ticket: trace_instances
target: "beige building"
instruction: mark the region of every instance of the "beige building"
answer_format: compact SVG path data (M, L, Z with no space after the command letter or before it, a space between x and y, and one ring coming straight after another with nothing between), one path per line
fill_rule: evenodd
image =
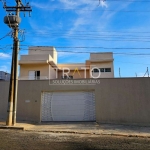
M104 53L90 54L90 59L81 64L73 63L75 64L57 64L57 51L52 47L31 47L29 50L29 54L25 56L21 56L20 63L20 78L24 80L19 80L17 111L17 120L24 121L44 122L63 121L80 121L82 122L91 121L99 123L106 123L138 125L150 126L150 91L149 93L150 85L150 78L114 78L113 59L112 53ZM7 112L7 104L9 89L9 81L1 81L0 84L0 105L0 119L6 120ZM64 70L65 70L65 74L64 78L72 78L75 80L64 80L63 77ZM101 74L99 79L91 79L94 75L96 78L99 74L99 69ZM85 73L87 79L81 79L85 77ZM51 80L44 80L49 78ZM68 74L66 75L67 70Z
M28 53L28 55L21 55L20 62L19 60L20 70L20 80L24 80L53 79L75 79L96 78L114 78L114 77L113 54L109 52L107 53L91 53L90 55L90 59L85 61L85 63L78 63L62 64L58 64L57 59L57 52L55 48L53 47L30 47Z

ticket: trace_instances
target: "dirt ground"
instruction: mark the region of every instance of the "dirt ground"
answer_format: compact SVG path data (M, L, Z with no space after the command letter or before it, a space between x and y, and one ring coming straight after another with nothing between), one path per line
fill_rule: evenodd
M136 150L150 150L150 139L148 138L129 137L111 136L90 135L88 134L70 134L56 133L42 132L24 131L4 130L0 130L0 150L131 150L129 149Z

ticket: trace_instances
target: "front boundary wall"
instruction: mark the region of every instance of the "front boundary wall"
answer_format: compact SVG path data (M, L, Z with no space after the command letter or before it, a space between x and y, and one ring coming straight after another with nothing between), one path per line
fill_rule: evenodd
M95 91L96 113L96 122L101 123L125 124L132 125L143 125L150 126L150 78L115 78L111 79L100 79L100 84L94 85L49 85L49 81L47 80L22 81L19 81L18 99L17 112L17 121L26 121L41 122L41 94L42 92L75 91ZM0 120L6 120L7 110L8 93L9 87L9 82L5 81L0 81Z

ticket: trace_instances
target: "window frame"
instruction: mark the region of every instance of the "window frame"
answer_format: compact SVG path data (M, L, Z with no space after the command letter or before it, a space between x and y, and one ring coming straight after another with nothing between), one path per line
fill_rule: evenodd
M111 68L105 68L105 72L110 72L111 72ZM108 71L106 71L106 70L107 70Z

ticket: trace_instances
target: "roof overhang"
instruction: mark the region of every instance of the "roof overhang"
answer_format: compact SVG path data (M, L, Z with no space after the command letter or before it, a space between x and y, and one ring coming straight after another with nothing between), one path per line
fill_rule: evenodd
M94 63L92 62L96 63L100 63L98 62L102 63L105 62L103 63L108 62L113 62L115 60L113 59L106 59L102 60L90 60L90 62Z
M19 65L28 64L48 64L48 60L39 60L37 61L38 60L33 61L35 60L29 61L24 61L20 60L19 63Z
M51 68L58 69L58 66L52 61L47 62L53 67Z

